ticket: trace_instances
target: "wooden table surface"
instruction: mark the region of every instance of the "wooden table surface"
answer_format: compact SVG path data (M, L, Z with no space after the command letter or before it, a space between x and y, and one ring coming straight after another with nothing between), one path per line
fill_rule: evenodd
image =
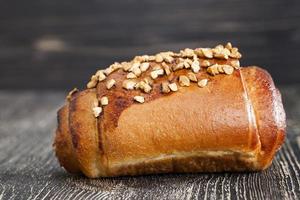
M115 199L212 199L297 199L300 195L300 115L300 86L287 86L281 89L288 118L287 138L284 145L277 155L271 167L263 172L253 173L226 173L204 174L177 174L111 178L89 179L82 176L74 176L66 173L58 164L52 150L53 133L56 126L56 111L63 103L65 94L61 92L40 92L26 91L22 92L0 91L0 199L96 199L100 198Z

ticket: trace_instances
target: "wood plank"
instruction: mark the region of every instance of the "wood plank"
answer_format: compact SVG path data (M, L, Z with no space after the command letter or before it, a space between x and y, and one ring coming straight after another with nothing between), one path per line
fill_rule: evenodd
M175 174L154 175L131 177L88 179L82 176L76 176L68 174L59 166L52 151L52 144L53 134L56 124L56 111L63 102L65 94L61 92L40 92L28 91L18 92L0 91L0 199L97 199L101 198L110 199L299 199L300 193L300 126L299 122L300 114L300 86L290 86L281 88L288 118L288 136L284 145L277 155L271 167L263 172L251 173Z
M221 2L188 0L188 1L173 0L172 3L164 1L92 1L85 3L77 0L63 2L59 0L17 2L12 0L8 2L0 2L0 64L1 68L0 79L0 89L42 89L46 88L61 89L70 89L75 86L83 87L92 73L99 67L104 67L116 61L130 60L134 55L151 54L166 50L177 50L188 47L211 46L222 42L231 41L239 47L244 55L241 64L246 65L259 65L265 67L273 76L276 82L284 84L300 83L298 61L298 56L300 52L300 12L300 1L265 0L243 1L229 0Z

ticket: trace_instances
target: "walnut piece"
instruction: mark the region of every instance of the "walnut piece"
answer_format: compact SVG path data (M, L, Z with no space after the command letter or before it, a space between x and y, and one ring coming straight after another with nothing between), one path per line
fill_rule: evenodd
M155 79L159 76L164 74L164 70L162 69L157 69L159 70L155 70L150 73L150 74L153 80L154 79Z
M161 91L164 93L169 93L170 92L169 83L167 82L163 82L161 85Z
M99 117L100 113L101 115L102 109L101 107L94 107L93 109L93 113L96 118Z
M110 89L115 85L116 81L114 79L110 79L109 82L108 80L106 85L107 89Z
M182 75L180 76L179 77L179 82L180 86L190 86L190 79L186 76Z
M178 91L178 88L176 83L172 83L167 86L169 87L171 91Z
M100 101L102 106L108 105L108 97L105 96L101 98Z
M149 63L145 62L146 63L142 63L140 66L140 70L143 72L147 71L150 65Z
M208 79L203 79L199 81L198 82L198 86L201 87L205 87L207 85L208 81Z
M190 81L197 82L197 78L195 74L191 72L190 71L187 75L190 80Z
M134 100L137 102L142 103L144 103L145 100L143 96L134 96Z
M131 72L129 73L128 73L126 77L129 79L133 79L138 77L132 72Z
M136 82L134 81L128 80L124 80L122 86L124 88L128 90L133 90L136 84Z
M229 75L233 73L234 69L232 66L228 65L223 65L223 70L225 73L225 74Z

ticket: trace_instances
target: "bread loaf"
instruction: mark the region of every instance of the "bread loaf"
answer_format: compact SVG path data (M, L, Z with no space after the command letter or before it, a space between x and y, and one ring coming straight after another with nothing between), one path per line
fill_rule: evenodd
M214 48L185 49L178 53L168 52L163 52L153 56L137 56L131 62L115 63L106 69L97 71L92 77L85 90L73 90L68 96L66 104L58 112L58 127L56 131L54 146L56 155L60 163L68 172L75 173L81 172L90 178L161 173L247 171L256 171L266 169L271 163L275 153L283 143L285 135L285 115L281 100L281 95L274 85L271 76L264 70L255 66L245 67L239 67L239 60L241 53L229 43L224 46L219 45Z

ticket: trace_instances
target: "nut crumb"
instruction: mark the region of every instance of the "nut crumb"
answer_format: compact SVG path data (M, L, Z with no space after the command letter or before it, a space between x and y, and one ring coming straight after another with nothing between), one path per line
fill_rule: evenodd
M229 49L230 51L232 49L232 45L229 41L225 46L225 48Z
M79 91L77 88L75 88L69 92L66 98L68 102L69 101L70 101L72 97L73 94Z
M211 65L209 61L208 60L204 60L202 61L201 62L201 67L209 67Z
M234 69L232 66L228 65L223 65L223 70L225 73L225 74L229 75L233 73Z
M129 80L124 80L122 86L124 88L128 90L133 90L136 84L136 82Z
M190 71L187 75L190 80L190 81L197 82L197 78L195 74L191 72Z
M186 76L182 75L180 76L179 77L179 82L180 86L190 86L190 79Z
M172 83L167 86L169 87L171 91L178 91L178 87L176 83Z
M155 61L156 60L156 56L149 56L148 61Z
M170 91L170 89L168 85L170 84L167 82L163 82L161 85L161 91L164 93L169 93Z
M207 85L208 81L208 79L203 79L199 81L198 82L198 86L201 87L205 87Z
M164 62L162 62L162 66L166 74L167 75L171 74L171 70L169 66L170 65L168 65Z
M240 59L242 57L238 50L239 49L235 47L231 49L230 57Z
M102 109L101 107L94 107L93 109L93 113L96 118L99 117L100 113L101 115Z
M150 65L148 62L144 62L146 63L142 63L140 66L140 70L143 72L147 71Z
M213 53L211 49L209 48L201 48L202 54L203 52L204 57L209 58L213 58Z
M133 79L138 77L132 72L131 72L129 73L128 73L126 77L129 79Z
M140 103L144 103L145 100L143 96L134 96L134 100Z
M159 54L158 53L155 57L155 61L158 62L162 62L163 61L163 57Z
M110 89L115 85L116 81L114 79L110 79L109 82L108 80L106 85L107 89Z
M141 73L142 73L140 68L138 67L134 68L133 67L132 71L137 77L141 75Z
M106 79L106 77L103 70L98 70L95 75L98 77L98 81L100 82Z
M108 105L108 97L105 96L101 98L100 101L102 106Z
M153 80L154 79L155 79L159 76L164 74L164 70L162 69L157 69L159 70L155 70L150 73L150 74Z
M207 72L212 75L214 76L215 75L219 74L218 65L219 64L215 64L207 68Z
M240 68L240 64L239 60L232 60L230 63L232 66L233 67L236 69L239 69Z
M184 63L182 62L178 63L177 65L173 66L173 70L175 71L181 69L185 68L184 67Z
M194 60L191 65L192 70L194 73L198 73L200 70L200 64L198 60Z
M98 81L98 77L95 75L94 75L90 78L92 79L88 82L87 87L88 89L93 88L97 85Z

